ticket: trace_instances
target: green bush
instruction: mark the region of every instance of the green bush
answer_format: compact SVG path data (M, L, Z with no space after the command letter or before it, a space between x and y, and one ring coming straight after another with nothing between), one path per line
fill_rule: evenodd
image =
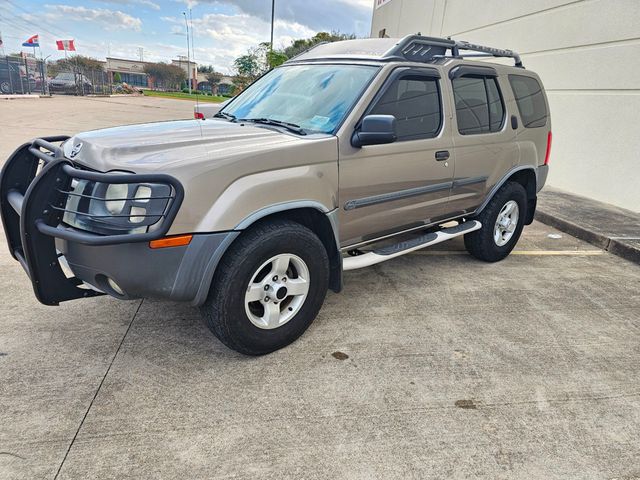
M189 93L189 89L187 88L183 88L182 91L182 93Z

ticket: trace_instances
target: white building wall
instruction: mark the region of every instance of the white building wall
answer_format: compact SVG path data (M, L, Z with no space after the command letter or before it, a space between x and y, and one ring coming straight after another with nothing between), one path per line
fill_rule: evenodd
M640 212L640 0L389 0L374 11L371 36L376 37L383 28L389 37L399 37L417 32L432 36L450 36L455 39L518 51L522 56L525 67L537 72L543 80L550 104L554 137L548 185L581 195Z

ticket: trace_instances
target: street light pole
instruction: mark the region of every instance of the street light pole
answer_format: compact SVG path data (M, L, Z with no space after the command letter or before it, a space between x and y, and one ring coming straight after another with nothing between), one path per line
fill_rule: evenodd
M191 94L191 77L190 54L190 46L189 31L189 27L187 19L186 12L183 12L183 13L185 20L187 39L187 62L188 80L188 84L189 94Z
M272 0L271 19L271 24L270 45L270 49L271 53L273 51L274 31L275 8L275 0Z

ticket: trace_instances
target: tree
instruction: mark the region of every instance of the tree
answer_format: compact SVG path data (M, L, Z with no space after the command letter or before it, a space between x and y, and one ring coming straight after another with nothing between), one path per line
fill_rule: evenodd
M156 86L157 87L167 89L177 89L181 82L185 81L187 77L187 73L183 69L176 65L160 62L156 63L149 63L145 65L144 72L151 77Z
M113 81L116 83L122 83L122 81L121 76L119 72L115 72L113 76Z
M218 86L222 78L222 74L214 71L212 70L212 71L207 73L206 75L207 81L210 85L211 87L212 93L216 94L218 89Z
M344 34L334 31L332 32L319 32L313 37L306 39L300 39L296 40L288 47L284 48L283 52L289 59L320 43L355 39L357 37L352 34Z
M234 67L236 74L234 80L234 84L241 90L251 83L268 70L276 67L282 64L289 59L320 43L353 39L357 38L352 34L342 34L338 32L320 32L313 37L306 39L295 40L291 45L281 50L271 48L270 42L264 42L255 47L249 49L246 54L236 58L234 62Z
M287 56L284 52L277 50L269 50L267 53L267 63L270 68L274 68L282 64L288 60Z
M263 56L259 56L259 48L252 48L245 54L235 59L234 63L234 67L237 73L234 79L234 83L240 91L244 89L265 71L266 67L266 58Z
M214 71L214 67L211 65L200 65L197 67L197 71L200 73L213 73Z
M255 52L249 51L248 53L239 57L235 59L234 63L234 67L238 75L242 77L247 77L251 79L255 79L257 77L262 73L263 67L260 61Z
M68 72L81 73L87 75L104 71L104 63L94 58L81 55L74 55L47 64L48 71L50 75L55 76L59 73L64 71Z

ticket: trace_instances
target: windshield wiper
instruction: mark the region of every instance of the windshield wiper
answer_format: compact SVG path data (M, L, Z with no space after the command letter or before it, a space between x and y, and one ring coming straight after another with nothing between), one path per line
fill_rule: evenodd
M236 119L236 116L225 112L218 112L213 116L219 118L224 118L233 121Z
M288 122L266 118L245 118L237 120L240 121L250 122L268 125L272 125L282 127L292 132L296 133L300 135L307 135L307 132L303 128L296 124Z

